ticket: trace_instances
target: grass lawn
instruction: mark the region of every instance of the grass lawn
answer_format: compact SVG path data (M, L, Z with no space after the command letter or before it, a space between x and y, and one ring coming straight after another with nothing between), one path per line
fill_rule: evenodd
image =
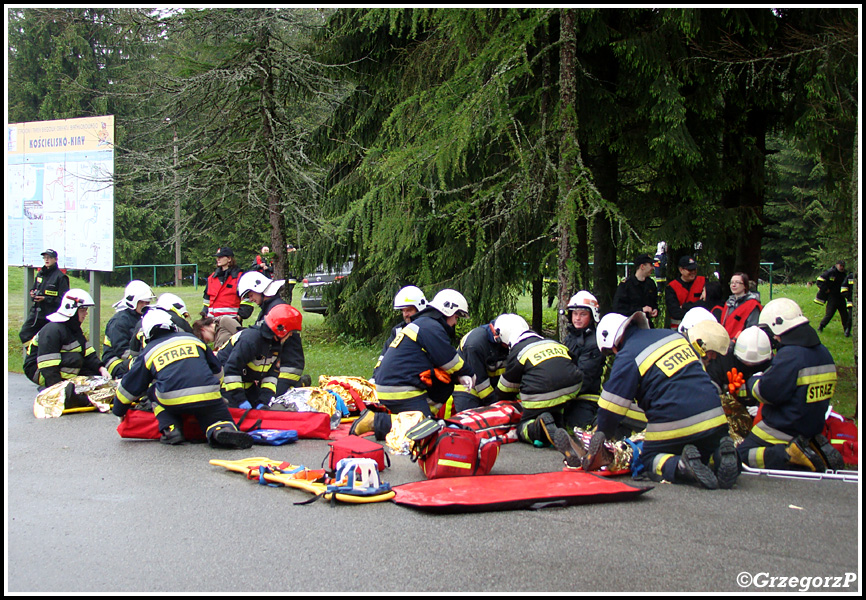
M370 377L381 348L378 344L366 344L342 339L325 325L323 316L302 311L304 320L303 333L306 367L305 371L310 374L315 386L320 375L332 376L336 375ZM839 374L839 382L833 403L836 410L844 415L853 416L856 410L859 385L854 357L854 338L844 338L839 316L835 316L820 338L834 356ZM7 267L7 370L22 373L22 346L17 336L24 317L24 269L17 267ZM804 285L774 285L773 297L789 297L798 302L815 328L823 315L824 308L814 303L815 288L808 288ZM203 290L189 286L178 289L173 287L157 288L155 293L172 292L184 299L191 314L195 317L201 308ZM103 287L101 293L101 311L100 338L107 322L114 313L112 304L122 297L123 288ZM518 300L517 311L531 321L531 300L527 295ZM555 322L556 308L547 308L545 303L543 320L546 325ZM71 286L89 290L89 284L81 279L71 278ZM293 305L300 310L301 286L297 285L293 297ZM764 303L770 300L769 285L763 285L760 290ZM85 334L93 341L85 322Z

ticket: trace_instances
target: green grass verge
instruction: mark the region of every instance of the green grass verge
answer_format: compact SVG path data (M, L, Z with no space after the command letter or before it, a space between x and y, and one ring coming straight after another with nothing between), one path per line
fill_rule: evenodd
M306 372L310 374L315 386L320 375L332 376L336 375L370 377L381 348L378 344L367 344L341 336L328 328L321 315L304 312L303 334L306 363ZM837 315L821 335L822 341L832 354L839 370L839 383L833 403L837 411L848 416L853 416L856 410L859 385L854 357L853 338L845 338ZM7 343L8 371L22 373L22 345L18 338L24 315L24 269L17 267L7 267ZM808 288L804 285L774 285L772 297L788 297L798 302L813 325L817 326L824 313L824 308L814 303L815 288ZM178 290L174 287L156 288L156 294L169 291L183 298L193 316L200 310L203 290L188 286ZM112 306L122 295L123 287L102 287L100 337L107 322L114 313ZM531 299L527 296L520 296L516 311L531 322ZM545 327L552 327L556 320L556 308L547 308L545 303L542 316ZM89 284L81 279L71 278L71 286L89 290ZM301 287L295 287L293 305L300 310ZM759 288L765 303L770 299L769 285ZM85 331L91 339L85 323Z

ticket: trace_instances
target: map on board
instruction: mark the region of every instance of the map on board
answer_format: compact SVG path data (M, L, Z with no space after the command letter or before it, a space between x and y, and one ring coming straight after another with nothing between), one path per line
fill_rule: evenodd
M61 268L103 271L112 271L114 267L114 116L12 124L7 126L7 266L42 266L41 253L47 249L56 250L59 256L58 263Z

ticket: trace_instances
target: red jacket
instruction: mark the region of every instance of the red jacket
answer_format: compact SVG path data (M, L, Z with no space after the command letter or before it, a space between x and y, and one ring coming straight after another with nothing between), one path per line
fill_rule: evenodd
M217 270L208 277L206 289L204 295L204 305L207 309L207 316L216 317L227 315L237 317L241 301L237 289L239 277L244 273L236 267L227 271Z

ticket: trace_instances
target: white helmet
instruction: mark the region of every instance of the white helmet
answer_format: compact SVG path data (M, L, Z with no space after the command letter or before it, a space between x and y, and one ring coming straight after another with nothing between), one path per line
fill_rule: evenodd
M690 327L686 333L687 338L691 344L698 352L700 356L705 356L708 351L714 351L722 355L726 355L730 346L730 337L726 329L714 319L712 320L703 320Z
M580 291L569 300L567 308L570 311L577 309L583 309L591 311L595 323L598 323L599 319L599 304L595 296L587 291Z
M263 246L261 249L261 253L264 254L266 254L270 252L269 247L267 246Z
M140 301L147 301L149 304L155 297L150 287L142 281L138 280L132 280L126 286L124 292L124 297L119 301L112 305L117 312L125 308L136 310L137 306Z
M600 321L596 329L596 337L598 348L602 351L609 351L618 346L627 327L633 322L639 327L643 329L649 329L649 323L646 316L643 312L636 312L629 317L616 313L607 313Z
M419 311L423 310L427 305L427 300L422 290L415 286L405 286L395 296L393 306L395 310L413 306Z
M251 291L256 292L268 297L276 295L285 284L285 280L272 280L261 273L256 271L248 271L242 275L238 283L238 295L243 299L245 295Z
M444 289L439 292L436 295L428 304L440 312L447 317L449 317L455 314L460 318L468 317L468 304L464 296L455 290L451 289Z
M177 331L177 326L173 323L169 314L164 310L148 310L142 318L142 322L141 329L146 340L150 340L157 330Z
M516 314L502 314L495 320L493 325L495 332L501 343L505 344L510 347L514 346L522 335L531 329L528 324L521 316Z
M800 307L796 302L788 298L778 298L771 301L765 305L761 311L759 318L759 324L768 326L774 335L781 335L797 326L808 323L808 319L804 316Z
M712 313L705 308L701 307L694 307L686 312L678 327L680 333L685 335L688 330L699 322L708 321L719 322Z
M767 361L772 358L772 343L765 331L761 328L757 326L752 326L743 330L737 338L734 349L735 356L743 363L750 366L756 365Z
M178 296L172 293L165 293L160 295L155 304L156 307L167 311L172 311L183 317L188 317L189 313L184 301Z
M62 298L60 305L57 311L45 317L52 322L64 322L76 315L79 307L85 307L94 306L95 304L91 296L84 290L77 288L72 288L67 291Z

